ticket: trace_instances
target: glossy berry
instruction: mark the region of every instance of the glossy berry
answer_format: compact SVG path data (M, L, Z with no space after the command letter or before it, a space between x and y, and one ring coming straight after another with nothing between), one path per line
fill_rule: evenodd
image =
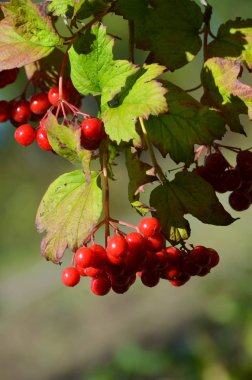
M167 249L166 247L167 257L168 263L172 266L180 266L184 258L183 252L177 248L175 247L168 247Z
M147 218L143 218L138 225L138 228L139 230L144 236L149 237L159 233L161 228L160 223L158 219L154 217L151 217Z
M147 240L140 234L137 232L130 232L125 238L126 241L128 245L130 251L134 253L138 253L139 251L143 251L146 247Z
M12 104L11 113L11 118L15 121L19 123L23 123L27 122L30 118L31 114L30 108L30 104L28 101L24 100L20 100L20 101L15 102Z
M128 247L126 240L121 236L113 236L113 237L109 239L107 246L107 254L111 256L123 258L124 257L127 255Z
M220 260L219 255L216 250L212 249L213 248L208 248L208 249L210 256L210 261L208 265L209 268L213 268L213 267L217 266Z
M147 239L148 249L152 251L161 251L165 244L165 240L163 236L159 233L152 236Z
M94 256L94 254L91 249L90 249L86 247L80 247L76 252L74 257L76 266L78 266L82 268L85 268L93 266Z
M48 93L48 99L50 103L51 104L56 107L58 105L59 101L59 90L58 86L55 86L50 89ZM67 89L63 87L62 90L62 98L65 100L69 100L69 95Z
M7 122L5 121L9 120L10 116L9 102L3 100L1 101L0 102L0 123Z
M205 168L216 175L223 173L228 166L228 163L222 154L218 153L213 153L209 155L208 155L205 160Z
M232 208L237 211L243 211L249 208L250 204L250 198L247 194L238 192L239 191L235 191L231 193L229 197L229 203Z
M16 82L15 81L17 77L19 72L19 68L14 68L12 69L11 69L0 71L0 88L2 88L14 82Z
M93 141L85 139L81 136L81 144L84 149L88 150L93 151L99 148L100 144L100 141Z
M252 171L252 152L247 150L243 150L245 151L240 151L237 155L236 159L238 168L243 172L248 172Z
M100 141L104 138L105 134L104 127L101 119L95 118L88 118L84 120L83 120L81 125L82 135L84 139L91 141Z
M16 129L14 136L15 139L20 145L27 146L31 144L32 144L36 137L36 132L34 128L29 124L23 124Z
M154 271L143 271L141 275L141 280L144 285L150 287L154 287L159 283L160 277L158 272Z
M93 252L93 261L92 266L96 268L103 268L107 265L108 261L106 250L100 245L96 244L94 244L88 248Z
M50 103L48 99L48 97L46 93L41 93L43 92L39 93L38 93L32 96L30 100L30 108L33 113L37 115L42 115L47 111L51 104Z
M111 284L109 278L106 276L101 276L97 278L93 278L91 282L91 290L95 295L99 295L101 296L105 295L109 292L111 288Z
M65 269L64 269L62 273L62 280L63 284L69 287L72 287L78 284L80 280L80 275L77 269L73 267L69 267Z
M45 129L41 129L41 127L37 132L37 143L41 149L47 151L51 151L52 149L52 148L48 139L47 134Z
M192 250L190 254L190 258L192 262L202 267L207 267L210 261L210 254L208 248L207 248L203 246L195 246Z

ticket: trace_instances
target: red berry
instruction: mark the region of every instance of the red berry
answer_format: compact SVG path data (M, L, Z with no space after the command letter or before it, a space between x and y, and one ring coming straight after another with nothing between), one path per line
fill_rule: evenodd
M77 266L76 267L77 271L79 272L80 276L85 276L83 277L87 276L86 271L85 273L85 268L84 268Z
M129 284L122 285L112 284L112 289L115 293L119 294L123 294L123 293L127 292L130 286Z
M113 237L109 239L107 246L107 254L111 256L122 258L126 257L128 249L128 246L126 240L121 236L113 236Z
M55 86L50 89L48 93L48 99L51 104L56 107L58 105L59 99L59 90L58 86ZM62 98L65 100L69 100L69 95L67 89L63 87L62 90Z
M249 208L250 206L250 198L247 193L242 193L238 191L235 191L231 193L229 197L229 203L232 208L237 211L243 211Z
M216 250L212 249L213 248L208 248L208 250L210 254L210 262L208 266L210 268L212 268L218 265L220 259L219 255Z
M83 138L90 141L99 141L99 142L104 138L105 134L104 127L101 119L95 118L88 118L84 120L83 120L81 125Z
M41 128L37 131L37 143L41 149L47 151L51 151L52 149L52 148L48 139L46 130Z
M35 140L36 136L36 132L34 128L29 124L23 124L16 129L14 136L15 140L21 145L26 146L30 145Z
M148 238L148 249L152 251L158 251L162 250L163 247L164 249L165 242L165 238L160 233L155 235L154 235Z
M92 266L96 268L100 268L103 269L106 264L107 264L108 260L106 251L102 246L97 244L94 244L88 248L93 252L93 261Z
M208 267L203 267L199 273L198 272L198 276L203 277L210 273L210 268Z
M81 136L81 145L84 149L88 150L93 151L99 148L100 144L100 141L93 141L85 139Z
M9 120L10 116L9 102L3 100L1 101L0 102L0 123L7 122L5 121Z
M159 233L161 228L160 223L160 222L157 218L153 217L148 217L150 218L143 218L138 225L138 228L139 230L144 236L149 237L150 237Z
M72 287L78 284L80 280L80 275L77 269L73 267L69 267L65 269L64 269L62 273L62 280L63 284L67 286Z
M101 276L97 278L93 278L91 282L91 289L94 294L102 296L108 294L111 288L111 284L110 281L107 276Z
M158 266L159 270L163 271L164 270L168 267L169 263L168 261L168 257L167 253L165 249L159 251L155 254L158 260Z
M180 279L180 278L183 274L182 270L178 268L168 268L165 273L166 273L168 279L171 280L176 280Z
M191 251L189 256L191 261L196 264L202 267L207 267L210 261L210 254L208 248L207 248L203 246L195 246Z
M82 247L78 249L75 254L75 262L76 266L83 268L91 267L93 264L94 258L94 254L90 248L84 247Z
M147 240L140 234L137 232L130 232L125 238L126 241L128 245L130 251L134 253L137 253L146 249L146 244Z
M96 277L100 275L101 275L102 271L102 270L97 268L91 267L87 267L89 268L84 268L84 272L86 276L91 277Z
M222 154L218 153L212 153L206 157L205 162L205 166L209 172L210 172L216 175L222 174L228 166L228 163Z
M47 111L50 106L50 101L49 103L48 97L46 93L38 93L34 95L33 95L30 100L30 108L33 113L37 115L42 115Z
M180 266L184 258L184 255L182 251L177 248L173 247L170 247L166 248L168 263L172 266Z
M27 122L30 118L31 114L30 108L30 104L28 101L24 100L20 100L20 101L15 102L12 104L11 113L11 118L15 121L19 123L23 123Z
M238 168L243 172L251 172L252 170L252 152L251 152L248 150L243 150L245 151L240 151L237 155L236 159Z
M143 271L141 275L141 280L144 285L149 287L153 287L157 285L159 283L160 277L158 272L152 271Z
M232 169L230 170L228 170L223 173L223 177L222 180L227 191L232 191L236 190L241 186L242 180L241 176L238 170Z
M19 68L14 68L12 69L4 70L0 72L0 88L2 88L14 82L16 82L15 81L17 77L19 72Z
M202 268L203 267L199 265L191 260L190 256L188 256L184 261L182 264L182 268L183 272L184 272L192 276L198 275Z

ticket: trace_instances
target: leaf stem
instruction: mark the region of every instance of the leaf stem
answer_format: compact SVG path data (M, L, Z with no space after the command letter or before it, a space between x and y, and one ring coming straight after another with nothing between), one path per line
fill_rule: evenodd
M141 127L145 140L147 147L149 151L152 163L156 173L159 178L159 179L161 182L162 183L168 182L168 181L161 168L158 163L154 152L153 147L150 141L145 127L144 122L142 117L139 117L139 119Z
M183 90L188 93L191 92L195 91L201 88L202 87L202 83L200 83L200 84L194 87L187 90Z

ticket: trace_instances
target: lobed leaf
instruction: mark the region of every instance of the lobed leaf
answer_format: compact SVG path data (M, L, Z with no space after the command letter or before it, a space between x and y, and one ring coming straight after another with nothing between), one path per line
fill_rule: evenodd
M135 37L136 47L151 52L148 62L157 62L165 66L170 70L174 70L183 66L192 60L199 51L202 45L199 33L203 20L203 15L198 5L194 2L190 0L152 0L151 5L137 17L135 19ZM127 11L124 15L134 19ZM143 0L141 0L142 6L144 6Z
M48 11L53 13L56 16L65 16L70 10L72 14L73 12L73 8L75 4L75 0L50 0L48 5L47 6Z
M185 214L189 213L204 223L218 225L229 225L235 220L230 215L223 207L219 201L212 187L205 181L197 175L191 172L184 171L176 174L175 179L167 184L161 185L154 189L150 196L150 205L156 210L153 214L160 219L162 230L168 240L178 243L181 239L190 237L190 227L188 222L184 217Z
M59 177L50 185L41 202L36 217L36 226L39 233L46 231L46 235L42 241L41 248L43 256L55 263L59 263L61 260L67 247L74 251L82 244L84 240L90 233L100 218L102 211L102 192L99 182L99 174L95 172L91 172L91 178L89 183L85 180L85 176L81 170L77 170L72 172L63 174Z
M239 119L239 114L248 114L249 118L252 119L252 87L243 83L237 79L241 72L241 60L232 61L222 58L210 58L205 63L202 72L202 81L205 91L202 101L206 104L209 104L221 111L224 117L226 122L230 127L233 132L245 133Z
M148 135L151 141L159 150L164 157L169 153L171 157L176 163L183 162L188 165L194 161L194 144L205 145L212 144L214 140L222 138L225 132L225 121L219 112L201 104L190 95L180 88L169 82L162 82L168 91L166 95L167 102L169 105L169 112L158 117L150 117L145 124Z
M61 46L64 42L55 31L50 21L50 18L45 14L34 4L29 0L12 0L6 3L1 3L1 8L5 17L0 22L0 70L9 69L16 67L21 67L40 59L50 54L56 46Z
M103 119L106 131L110 138L118 143L122 141L129 141L132 139L137 138L137 133L135 127L136 122L139 117L147 118L151 115L156 115L167 111L167 103L164 95L167 91L159 82L152 80L163 73L164 67L155 64L150 65L144 65L138 72L127 79L125 86L117 96L111 101L110 106L103 106L102 111L102 119ZM111 103L115 106L113 108Z
M218 31L217 38L208 45L207 52L208 57L219 57L226 58L231 60L235 60L240 59L247 65L249 69L252 69L252 19L248 19L244 20L240 18L235 19L237 20L230 20L220 26Z
M71 78L74 85L79 92L84 95L92 94L93 95L102 95L102 102L105 103L112 99L121 89L125 84L127 77L131 75L137 71L137 67L125 60L113 60L113 50L114 40L106 34L106 28L102 25L95 24L75 41L75 42L69 51L69 56L71 67Z

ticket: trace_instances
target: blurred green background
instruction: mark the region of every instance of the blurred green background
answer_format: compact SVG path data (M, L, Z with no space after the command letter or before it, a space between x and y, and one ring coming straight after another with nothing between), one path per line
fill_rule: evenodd
M69 289L61 285L61 268L45 261L40 256L40 236L35 232L34 221L38 205L49 184L60 174L72 170L72 166L55 155L39 150L36 145L26 148L17 145L13 138L14 128L7 123L0 126L0 254L1 259L0 274L0 334L1 338L0 353L1 379L8 380L85 380L143 379L178 380L243 380L252 379L252 310L251 209L240 214L230 210L225 193L219 197L234 217L242 217L229 227L217 227L205 225L190 217L192 232L191 242L216 248L221 256L221 263L208 277L194 278L183 288L174 288L163 281L154 289L143 287L139 281L124 295L110 294L104 297L95 297L90 293L88 281L83 280L77 288ZM211 0L214 10L212 28L215 34L220 23L238 16L245 18L252 17L252 0L242 0L238 3L233 0ZM114 169L119 179L112 184L111 198L114 217L137 223L138 218L127 203L127 185L125 181L125 171L119 166ZM185 89L193 87L199 83L203 55L199 54L193 62L174 73L166 74L167 78ZM231 133L223 142L247 148L252 145L252 124L244 117L248 138ZM106 20L109 32L127 38L127 24L121 18L108 16ZM11 99L20 93L24 84L24 74L20 73L17 83L0 91L0 99ZM118 58L127 58L127 43L122 40L116 43L115 51ZM94 106L89 98L82 103L86 112L94 113ZM64 265L69 265L71 258L69 253L65 255ZM137 50L137 59L140 64L144 60L143 55ZM246 74L244 80L252 85L251 74ZM192 94L199 98L202 92L198 91ZM234 156L226 156L233 162Z

